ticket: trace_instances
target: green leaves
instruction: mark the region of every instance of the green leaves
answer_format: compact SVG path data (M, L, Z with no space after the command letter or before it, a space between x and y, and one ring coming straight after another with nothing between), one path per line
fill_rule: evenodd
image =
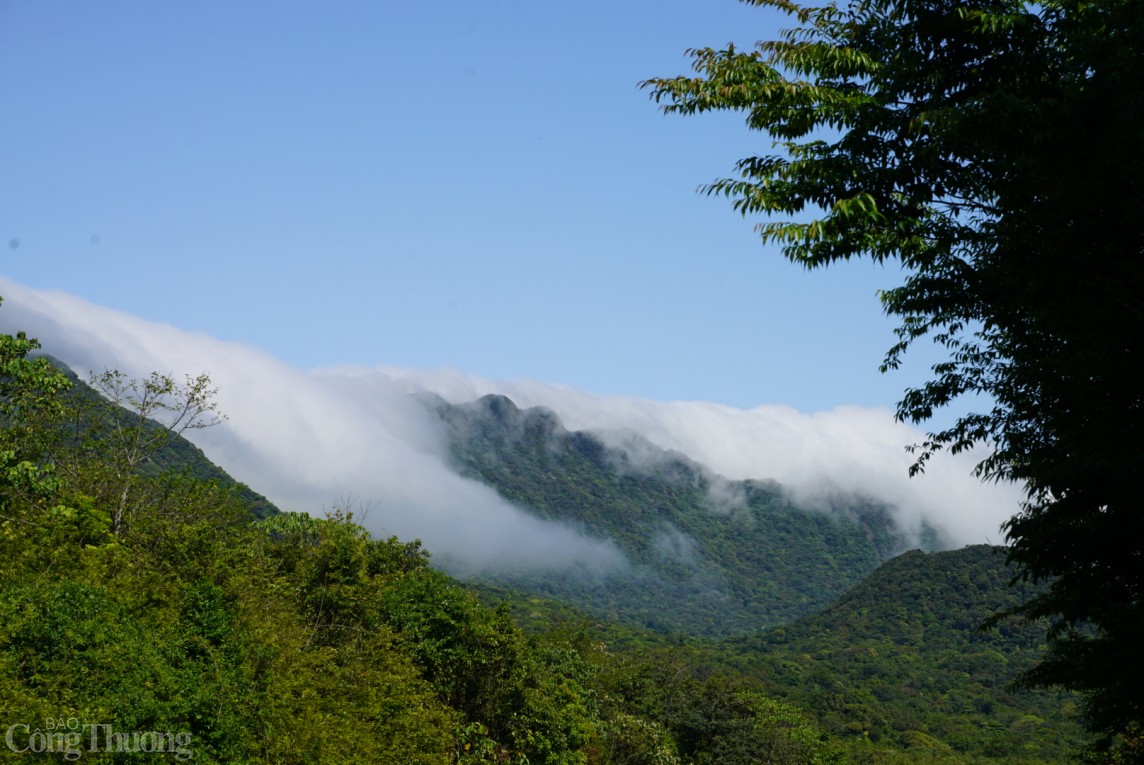
M1056 616L1065 626L1094 625L1100 638L1091 644L1120 661L1114 636L1144 632L1144 617L1135 606L1144 587L1135 494L1142 479L1136 434L1144 427L1144 310L1144 221L1139 183L1144 165L1144 4L1122 0L1060 0L1031 4L1016 0L870 0L812 8L783 0L751 0L789 13L798 25L751 52L699 50L690 52L699 77L655 79L643 83L668 112L746 111L748 128L768 133L779 153L746 158L737 164L738 177L716 181L702 190L727 196L742 214L763 216L759 233L794 262L812 268L855 257L900 261L907 273L904 283L881 293L884 309L901 320L897 341L883 360L883 370L896 369L913 342L928 337L949 353L928 382L906 392L898 407L899 418L920 423L962 396L977 395L993 403L928 436L916 449L915 473L937 452L985 445L992 453L977 466L982 478L1023 482L1030 500L1005 529L1021 576L1055 581L1049 595L1023 609L1030 616ZM1035 676L1093 690L1092 725L1111 734L1133 729L1144 709L1124 683L1084 685L1057 660ZM1144 688L1144 662L1131 661L1124 670ZM1084 637L1060 645L1063 657L1078 653Z
M502 572L490 580L546 597L555 597L595 615L629 625L693 635L720 636L782 622L809 612L841 594L901 545L884 508L858 499L839 503L833 516L792 503L779 486L755 482L723 482L695 463L664 452L658 469L637 469L626 452L609 448L589 433L566 431L552 412L542 409L519 410L502 396L459 406L440 403L436 411L449 426L454 458L472 476L496 488L506 498L542 515L584 527L615 541L639 573L558 572L551 574ZM631 445L651 457L657 448L646 443ZM743 500L732 508L721 505L721 496Z

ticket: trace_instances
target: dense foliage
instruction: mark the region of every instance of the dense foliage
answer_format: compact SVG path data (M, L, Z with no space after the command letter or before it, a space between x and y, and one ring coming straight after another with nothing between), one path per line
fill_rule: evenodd
M179 473L140 469L146 460L114 454L114 446L147 444L154 431L107 433L105 417L87 418L87 403L65 394L70 381L46 360L28 358L36 343L22 336L0 336L0 676L0 761L142 762L162 759L208 763L424 763L544 765L679 765L768 761L804 765L840 761L840 751L798 710L765 696L757 685L678 660L669 678L661 661L618 654L574 629L527 636L504 608L489 608L456 582L429 567L419 543L372 539L345 511L324 519L280 513L258 521L238 489ZM154 383L165 406L195 396L195 389L117 377L129 389Z
M949 352L930 382L905 394L899 416L922 423L937 409L966 394L983 394L991 409L964 416L922 444L918 469L934 451L986 443L993 453L979 468L984 478L1017 480L1028 488L1028 501L1007 526L1010 558L1022 576L1049 584L1017 611L1052 620L1050 654L1026 680L1084 690L1088 724L1122 743L1122 757L1144 759L1136 740L1144 722L1144 663L1137 645L1144 626L1144 521L1136 499L1144 468L1136 438L1144 426L1144 317L1144 220L1140 180L1144 165L1144 5L1136 0L862 0L809 7L787 0L745 0L789 13L798 25L752 50L691 50L698 76L655 79L645 84L670 113L744 110L749 127L769 133L774 152L740 160L737 178L716 181L706 191L728 196L743 214L768 216L759 231L794 261L813 268L856 257L899 261L907 273L903 284L882 293L884 308L903 323L883 366L895 369L911 344L928 335Z
M71 385L61 391L66 421L56 422L54 430L65 437L57 441L50 453L53 462L75 462L86 451L94 454L96 461L106 462L113 434L138 432L140 442L150 445L129 468L144 477L166 474L180 474L200 482L214 482L225 487L233 487L241 500L251 507L254 516L261 518L280 512L267 498L237 481L219 466L209 460L201 450L188 440L157 421L146 412L120 405L100 393L110 386L119 386L121 400L129 392L122 389L127 380L122 374L107 371L91 375L90 382L97 383L98 389L80 378L66 365L49 355L38 354L54 365ZM161 383L174 387L175 383L168 378ZM153 380L163 377L155 374Z
M978 629L993 612L1012 606L1036 594L1029 585L1010 589L1002 550L982 545L943 553L910 552L889 561L864 582L818 614L755 636L728 640L728 659L737 669L763 679L769 690L813 710L825 728L851 740L854 753L869 752L882 762L894 749L951 763L979 758L1032 763L1067 760L1085 741L1077 717L1076 695L1015 690L1010 685L1044 655L1044 628L1007 620L987 630Z
M866 762L1055 762L1079 742L1071 700L1008 690L1005 684L1040 655L1037 632L1005 624L986 634L974 629L987 614L1027 594L1004 591L1000 557L985 548L895 558L821 614L763 633L716 643L588 621L567 606L504 590L484 594L502 605L484 605L471 590L432 568L418 543L373 539L342 510L325 519L281 512L260 520L240 487L157 468L149 453L128 476L110 446L150 442L161 451L180 439L151 430L108 436L107 423L137 424L130 412L109 412L44 359L28 358L35 341L0 336L0 410L5 466L0 491L0 760L130 762L166 759L207 763L374 762L541 765L725 765ZM582 452L600 458L600 443L556 428L549 413L516 413L519 417L463 420L501 432L507 424L547 420L546 438L571 440ZM546 457L552 482L585 479L561 446ZM693 484L698 466L676 459L677 492ZM187 398L188 390L159 381L169 403ZM478 406L510 407L508 400L488 400Z
M1063 763L1075 761L1078 749L1090 741L1079 721L1079 697L1075 694L1013 688L1012 683L1045 653L1044 632L1038 626L1009 621L984 631L979 629L988 616L1033 594L1028 586L1010 590L1002 551L984 545L940 553L912 551L892 559L822 612L764 632L711 641L631 629L612 622L596 621L589 627L594 638L618 649L625 662L646 661L670 674L677 671L720 672L759 685L774 697L808 711L822 728L835 736L852 763ZM481 595L491 602L510 602L520 624L539 634L555 623L584 624L566 606L523 593L486 588Z
M778 484L755 481L729 482L677 453L667 453L633 435L624 449L608 447L591 433L566 431L554 413L543 408L520 410L504 396L488 396L469 404L451 405L439 399L428 400L447 425L456 463L461 471L496 488L503 496L534 515L564 522L589 534L614 541L634 567L607 577L588 571L556 577L504 574L482 579L562 600L594 614L654 630L709 636L729 635L785 622L830 603L907 543L896 530L886 507L860 497L838 496L829 508L808 509L795 503Z

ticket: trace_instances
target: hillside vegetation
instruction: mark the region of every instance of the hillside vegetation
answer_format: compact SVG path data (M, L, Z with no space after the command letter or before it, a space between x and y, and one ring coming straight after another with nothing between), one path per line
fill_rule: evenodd
M1011 590L1002 554L997 548L974 546L941 553L908 552L887 562L840 599L817 614L762 632L715 641L630 629L605 620L591 623L592 634L629 657L642 657L657 665L696 667L709 674L724 674L763 687L768 694L808 713L840 743L853 763L1073 763L1077 752L1093 742L1080 726L1077 695L1012 688L1019 674L1033 665L1044 650L1044 627L1006 619L987 630L980 629L990 616L1016 603L1028 593L1023 585ZM517 621L538 634L554 623L579 623L567 606L524 593L488 588L481 591L488 603L510 603Z
M144 418L140 424L143 431L157 440L136 468L142 476L156 476L164 474L182 475L199 482L213 482L222 487L232 488L257 518L262 518L279 513L279 509L265 497L234 478L222 468L213 462L196 446L179 433L168 432L157 422ZM102 396L84 379L80 378L63 362L47 354L37 354L52 364L71 384L59 394L66 408L68 422L59 425L73 436L72 450L84 448L83 439L88 438L87 448L100 451L108 449L107 435L118 427L134 425L139 418L139 413L113 403Z
M451 578L430 568L418 542L371 539L346 511L324 519L282 513L257 521L254 508L236 487L143 465L156 425L128 417L115 428L69 392L71 382L45 360L26 357L36 345L22 336L0 336L0 720L5 724L1 761L124 763L165 759L206 763L364 763L561 765L751 763L761 751L777 763L841 762L843 754L801 711L766 696L757 683L681 662L669 676L642 657L618 655L574 629L527 637L504 609L489 608ZM196 391L154 376L143 381L121 380L128 390L161 390L178 412Z
M0 761L127 763L165 759L209 763L435 763L459 765L721 765L895 762L1060 762L1080 742L1069 698L1011 693L1005 685L1039 650L1037 630L1006 625L988 634L973 631L983 617L1012 601L998 557L984 548L896 557L820 613L762 633L748 629L722 643L629 625L598 620L536 593L561 590L548 579L525 591L484 587L485 604L472 590L432 567L417 541L371 539L345 508L326 518L262 512L251 493L179 458L177 434L151 439L170 423L140 422L131 406L115 412L41 359L26 358L35 345L21 337L0 336L0 718L12 740L0 746ZM751 594L772 587L792 610L796 595L830 597L826 589L767 579L795 574L804 559L811 572L841 572L842 561L880 559L896 541L876 508L849 508L833 515L796 509L773 484L741 484L745 503L713 513L709 489L720 479L675 454L648 471L635 470L589 435L567 433L544 411L522 413L514 407L491 417L464 412L452 425L476 427L458 453L507 482L521 463L551 484L535 506L595 534L615 538L644 570L684 592L705 576L732 592L737 569ZM735 534L757 541L754 523L791 542L799 532L815 537L795 558L771 562L749 555ZM692 540L690 562L663 555L654 537L667 521ZM697 598L677 604L669 618L685 626ZM192 394L152 377L175 400ZM557 501L577 492L606 503ZM494 398L474 405L476 411L510 403ZM857 537L866 538L868 559L854 552ZM477 444L499 441L499 448L477 455ZM521 481L521 496L540 485Z
M795 503L777 482L729 481L678 453L667 452L633 435L625 449L609 447L592 433L567 431L553 412L542 408L522 410L504 396L487 396L469 404L453 405L435 397L425 399L447 425L454 461L462 473L491 485L505 498L538 517L562 521L592 536L614 541L634 565L631 570L605 577L589 571L557 577L498 574L490 582L561 600L594 615L637 627L702 636L725 636L780 624L811 613L839 597L886 559L907 548L907 540L897 532L885 504L852 496L838 496L828 508L811 509Z
M878 748L900 748L920 757L946 753L1038 762L1054 760L1087 740L1078 724L1076 695L1041 691L1017 691L1011 687L1020 673L1033 667L1045 650L1045 626L1005 618L989 629L981 628L991 615L1014 606L1033 593L1029 584L1008 585L1011 577L999 547L977 546L940 553L908 552L884 564L866 580L819 613L757 635L726 640L722 655L733 668L762 680L769 690L814 711L822 725L840 736L863 738Z

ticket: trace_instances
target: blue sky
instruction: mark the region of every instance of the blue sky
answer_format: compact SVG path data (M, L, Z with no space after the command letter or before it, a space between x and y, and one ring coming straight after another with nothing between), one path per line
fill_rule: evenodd
M895 273L863 262L809 275L761 246L752 228L723 201L698 196L696 186L729 173L736 158L770 149L767 137L748 132L737 115L665 118L635 85L643 78L687 72L686 48L770 38L785 19L729 0L550 3L536 2L152 2L9 0L0 4L0 83L5 116L0 123L0 274L31 287L60 290L145 319L252 345L301 368L348 364L456 368L489 378L546 380L602 394L713 401L740 407L779 403L810 412L843 404L891 407L918 372L881 376L876 368L893 335L874 293L897 282Z

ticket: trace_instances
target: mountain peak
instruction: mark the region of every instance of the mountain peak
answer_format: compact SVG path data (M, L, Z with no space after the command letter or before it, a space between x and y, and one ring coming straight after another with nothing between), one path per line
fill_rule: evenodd
M723 636L802 616L835 599L905 544L885 506L864 499L840 497L829 511L802 507L773 481L729 481L679 452L666 450L633 433L607 434L567 430L552 409L519 407L504 395L489 395L464 404L433 403L431 407L445 424L454 465L465 476L492 486L504 498L536 517L569 525L584 534L614 542L633 564L627 571L603 577L591 571L566 571L555 577L500 572L484 577L493 582L560 598L586 610L655 629Z

